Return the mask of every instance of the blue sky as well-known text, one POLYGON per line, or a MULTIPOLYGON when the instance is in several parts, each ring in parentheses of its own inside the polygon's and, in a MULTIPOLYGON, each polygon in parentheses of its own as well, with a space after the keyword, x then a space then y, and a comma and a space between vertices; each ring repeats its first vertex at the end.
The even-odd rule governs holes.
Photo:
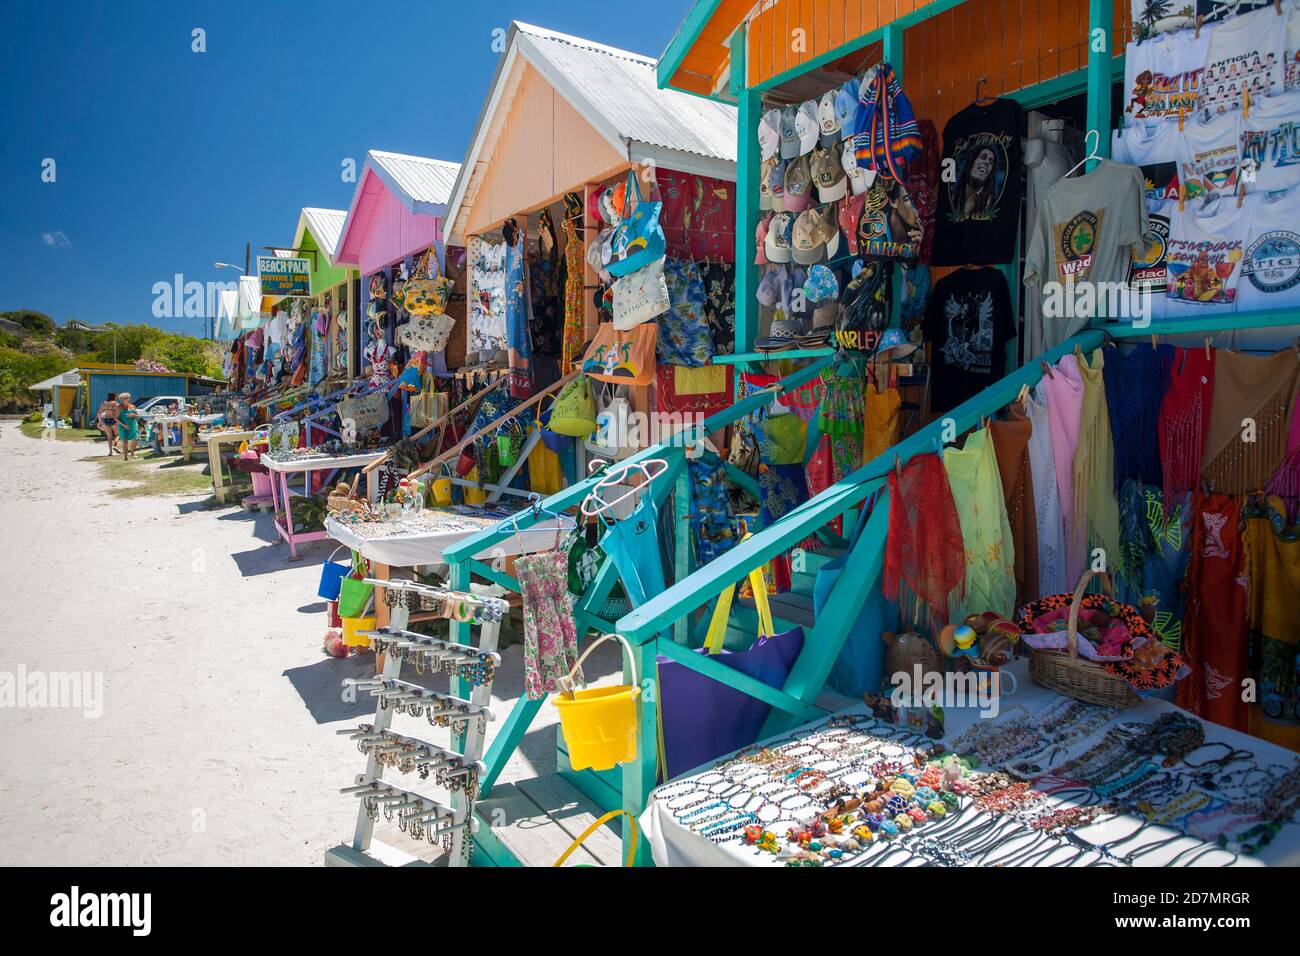
POLYGON ((0 309, 34 308, 62 322, 146 322, 201 335, 203 320, 155 320, 153 285, 181 272, 187 281, 230 281, 237 272, 212 268, 215 260, 243 263, 244 246, 289 245, 301 206, 347 208, 355 185, 341 181, 341 161, 353 156, 359 168, 369 147, 461 161, 499 55, 492 48, 492 31, 518 19, 657 57, 690 6, 687 0, 632 7, 593 0, 522 0, 505 3, 313 0, 309 3, 274 0, 104 0, 5 0, 0 11, 0 309), (194 28, 206 30, 206 53, 191 51, 194 28), (54 159, 55 182, 42 182, 45 159, 54 159))

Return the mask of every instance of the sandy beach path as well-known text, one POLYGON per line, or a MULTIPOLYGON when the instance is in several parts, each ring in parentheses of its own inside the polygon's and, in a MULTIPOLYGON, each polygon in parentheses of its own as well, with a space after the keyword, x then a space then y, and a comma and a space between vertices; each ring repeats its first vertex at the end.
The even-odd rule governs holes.
MULTIPOLYGON (((57 442, 28 438, 10 421, 0 423, 0 521, 4 541, 0 674, 89 673, 88 688, 102 678, 101 714, 89 717, 83 707, 0 706, 0 863, 46 865, 319 865, 325 849, 350 837, 356 811, 352 799, 336 793, 364 768, 363 756, 334 731, 370 718, 373 702, 345 703, 338 682, 373 670, 369 654, 341 662, 321 654, 325 607, 316 594, 320 563, 332 550, 325 541, 306 546, 303 560, 292 564, 267 515, 249 515, 237 507, 205 508, 202 495, 116 498, 90 457, 104 454, 103 442, 57 442)), ((545 706, 502 780, 533 776, 554 770, 555 710, 545 706)), ((521 686, 520 645, 509 647, 493 695, 499 728, 521 686)), ((393 729, 443 744, 446 733, 400 714, 393 729)), ((619 653, 607 644, 598 650, 588 674, 614 676, 619 653)), ((420 682, 445 692, 446 678, 431 674, 420 682)), ((393 779, 421 791, 418 777, 393 779)))

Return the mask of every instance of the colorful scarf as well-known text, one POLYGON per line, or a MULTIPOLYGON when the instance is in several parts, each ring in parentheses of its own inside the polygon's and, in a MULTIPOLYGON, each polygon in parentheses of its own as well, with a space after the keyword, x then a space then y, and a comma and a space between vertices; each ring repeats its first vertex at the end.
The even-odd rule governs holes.
POLYGON ((860 106, 853 141, 859 168, 874 169, 900 183, 908 173, 908 164, 921 155, 922 145, 920 129, 909 100, 888 63, 881 63, 868 77, 868 82, 861 84, 859 98, 860 106))
POLYGON ((1191 493, 1183 493, 1167 505, 1159 488, 1128 479, 1120 491, 1120 549, 1115 578, 1116 596, 1122 602, 1136 607, 1163 643, 1176 650, 1181 649, 1185 600, 1182 587, 1190 559, 1191 527, 1191 493))
POLYGON ((1103 374, 1114 449, 1114 489, 1117 494, 1130 477, 1150 486, 1163 486, 1158 435, 1161 406, 1169 384, 1174 348, 1168 345, 1156 347, 1144 343, 1137 346, 1127 355, 1117 349, 1107 352, 1103 374))
POLYGON ((1032 434, 1032 424, 1021 416, 1008 421, 992 422, 989 429, 1000 474, 1005 505, 1015 551, 1015 572, 1017 605, 1040 596, 1036 542, 1037 538, 1035 501, 1028 447, 1032 434))
POLYGON ((1064 527, 1056 476, 1049 411, 1046 402, 1046 392, 1041 384, 1018 411, 1013 408, 1012 415, 1022 414, 1031 422, 1032 430, 1028 450, 1034 499, 1037 546, 1037 571, 1040 594, 1060 593, 1073 586, 1066 579, 1064 527))
POLYGON ((879 389, 869 382, 866 389, 861 462, 865 464, 886 453, 899 439, 901 396, 896 388, 879 389))
MULTIPOLYGON (((1064 529, 1074 528, 1073 460, 1079 441, 1079 431, 1084 395, 1084 387, 1075 355, 1066 355, 1061 358, 1053 372, 1040 381, 1040 388, 1046 395, 1057 489, 1064 529)), ((1070 548, 1074 539, 1066 534, 1065 569, 1066 581, 1079 581, 1084 563, 1081 548, 1070 548)))
POLYGON ((1239 499, 1227 495, 1197 493, 1192 498, 1193 527, 1190 561, 1185 587, 1187 597, 1182 654, 1192 672, 1178 684, 1176 704, 1206 719, 1246 733, 1249 723, 1248 707, 1242 699, 1242 682, 1249 676, 1244 543, 1241 528, 1242 505, 1239 499))
POLYGON ((1273 720, 1300 721, 1295 702, 1297 647, 1300 643, 1300 525, 1286 523, 1281 499, 1252 497, 1245 506, 1248 593, 1247 608, 1260 702, 1264 715, 1273 720))
POLYGON ((1161 404, 1158 432, 1165 501, 1169 501, 1180 494, 1198 489, 1204 443, 1214 392, 1216 351, 1211 350, 1176 348, 1172 364, 1169 387, 1161 404))
POLYGON ((963 589, 965 570, 962 529, 943 462, 936 454, 914 456, 903 468, 889 471, 889 531, 885 561, 884 592, 886 598, 900 602, 903 618, 914 624, 920 623, 925 609, 931 624, 940 626, 948 621, 949 594, 963 589), (903 584, 918 600, 905 600, 903 584))
MULTIPOLYGON (((1266 494, 1280 498, 1283 504, 1285 518, 1288 523, 1294 523, 1300 510, 1300 444, 1290 450, 1264 488, 1266 494)), ((1300 423, 1300 414, 1293 413, 1293 420, 1300 423)))
POLYGON ((1202 462, 1201 479, 1212 489, 1228 494, 1248 494, 1262 489, 1286 454, 1291 406, 1300 376, 1300 358, 1293 349, 1288 349, 1270 356, 1262 357, 1221 350, 1216 361, 1214 393, 1202 462), (1248 419, 1254 422, 1254 441, 1243 437, 1248 419))
POLYGON ((1100 348, 1091 355, 1091 367, 1080 362, 1079 369, 1084 388, 1078 444, 1075 451, 1072 474, 1074 501, 1072 511, 1074 541, 1083 545, 1081 573, 1089 563, 1093 550, 1100 549, 1104 552, 1106 567, 1112 566, 1119 551, 1119 514, 1112 481, 1114 470, 1114 453, 1103 378, 1104 357, 1100 348))
POLYGON ((996 612, 1007 617, 1014 615, 1016 599, 1015 550, 1004 501, 996 456, 987 429, 970 433, 962 450, 950 445, 944 452, 944 464, 960 523, 966 567, 964 594, 949 596, 950 620, 960 620, 970 613, 996 612))

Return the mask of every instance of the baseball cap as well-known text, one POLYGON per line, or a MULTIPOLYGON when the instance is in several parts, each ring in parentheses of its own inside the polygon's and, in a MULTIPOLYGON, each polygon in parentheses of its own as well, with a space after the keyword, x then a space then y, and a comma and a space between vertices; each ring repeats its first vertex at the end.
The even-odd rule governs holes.
POLYGON ((841 164, 846 174, 854 196, 864 195, 868 190, 875 177, 875 171, 857 166, 855 150, 851 148, 844 148, 841 153, 841 164))
POLYGON ((757 132, 761 159, 765 161, 777 155, 780 147, 781 133, 781 114, 779 110, 773 109, 764 113, 760 120, 757 132))
POLYGON ((840 125, 835 110, 835 104, 836 90, 831 90, 823 94, 818 104, 818 115, 822 146, 827 147, 840 139, 840 125))
POLYGON ((795 262, 806 265, 820 262, 825 254, 825 245, 824 222, 819 210, 815 208, 804 209, 795 222, 792 232, 792 256, 795 262))
POLYGON ((848 188, 848 181, 842 166, 839 146, 833 146, 828 149, 815 149, 812 156, 810 167, 811 176, 816 187, 819 201, 825 203, 837 201, 846 195, 848 188))
POLYGON ((847 140, 854 136, 859 106, 859 83, 856 78, 847 82, 834 93, 834 107, 839 127, 841 138, 847 140))
POLYGON ((801 155, 789 163, 785 171, 784 182, 783 209, 787 212, 801 212, 807 208, 812 198, 812 179, 808 159, 801 155))
POLYGON ((823 264, 813 264, 809 270, 804 286, 805 299, 814 303, 819 303, 837 298, 839 291, 838 282, 832 270, 823 264))
POLYGON ((755 295, 757 300, 761 305, 772 306, 781 300, 783 277, 786 271, 784 266, 776 265, 767 269, 764 273, 758 284, 755 295))
POLYGON ((772 174, 780 163, 780 158, 774 155, 761 161, 760 165, 759 186, 759 209, 765 211, 772 210, 772 174))
POLYGON ((798 141, 798 155, 807 155, 814 147, 820 138, 820 127, 818 117, 818 107, 815 101, 809 100, 800 104, 796 113, 795 128, 798 141))
POLYGON ((849 252, 853 255, 858 255, 857 226, 865 201, 865 195, 854 195, 845 198, 840 203, 838 209, 838 223, 845 236, 849 252))
POLYGON ((770 199, 771 209, 775 211, 784 211, 784 199, 785 191, 784 180, 789 161, 779 158, 769 178, 770 199))
POLYGON ((793 214, 786 212, 781 212, 773 215, 769 222, 764 242, 764 249, 767 260, 773 263, 788 263, 791 258, 791 247, 793 220, 793 214))
POLYGON ((780 156, 784 159, 792 159, 800 154, 800 143, 796 128, 797 107, 791 105, 782 110, 780 114, 780 156))
POLYGON ((837 203, 823 207, 822 214, 824 221, 824 231, 826 255, 827 260, 834 260, 841 252, 840 240, 840 233, 837 227, 837 203))
POLYGON ((765 252, 765 241, 771 215, 760 218, 756 226, 755 243, 756 252, 754 265, 763 265, 767 264, 765 252))

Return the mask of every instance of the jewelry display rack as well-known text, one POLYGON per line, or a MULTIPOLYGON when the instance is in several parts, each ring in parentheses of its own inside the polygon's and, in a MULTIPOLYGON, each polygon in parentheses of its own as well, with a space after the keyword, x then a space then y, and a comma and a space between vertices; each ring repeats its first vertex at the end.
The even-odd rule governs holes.
POLYGON ((473 844, 474 807, 484 766, 481 762, 493 680, 500 661, 497 649, 501 619, 507 611, 506 602, 407 581, 366 580, 385 591, 385 601, 392 607, 389 626, 365 632, 383 663, 381 673, 371 678, 343 680, 344 685, 377 698, 373 722, 338 731, 354 740, 367 758, 365 771, 340 792, 354 796, 359 804, 353 841, 327 850, 325 865, 344 866, 424 865, 424 861, 374 839, 374 826, 381 813, 414 839, 441 843, 449 866, 468 866, 473 844), (478 643, 463 644, 406 630, 412 608, 440 613, 448 620, 477 623, 478 643), (431 725, 451 728, 454 749, 449 749, 390 730, 394 712, 426 717, 431 725), (386 766, 418 774, 450 792, 445 803, 400 788, 381 780, 386 766), (442 672, 453 680, 453 691, 469 685, 468 697, 439 693, 400 678, 402 663, 412 663, 417 673, 442 672))

